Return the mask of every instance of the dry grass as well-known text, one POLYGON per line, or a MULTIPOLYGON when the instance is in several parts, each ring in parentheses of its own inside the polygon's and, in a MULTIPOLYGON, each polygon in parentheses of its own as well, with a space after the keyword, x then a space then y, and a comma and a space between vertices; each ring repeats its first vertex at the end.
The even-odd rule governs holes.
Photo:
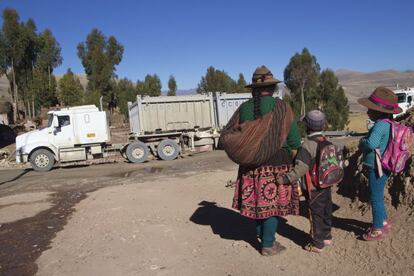
POLYGON ((366 113, 350 113, 349 118, 349 122, 347 126, 346 127, 347 130, 351 131, 362 132, 366 132, 367 130, 367 121, 368 117, 366 113))

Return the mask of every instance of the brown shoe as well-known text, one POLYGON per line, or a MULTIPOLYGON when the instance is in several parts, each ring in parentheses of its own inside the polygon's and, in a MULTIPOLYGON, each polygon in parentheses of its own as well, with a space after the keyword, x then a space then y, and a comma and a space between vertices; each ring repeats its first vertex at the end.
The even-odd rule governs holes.
POLYGON ((309 252, 317 253, 321 253, 323 252, 323 248, 319 248, 312 244, 313 243, 309 243, 303 247, 303 249, 309 252))
POLYGON ((263 247, 261 251, 261 255, 266 256, 272 256, 280 253, 285 250, 286 250, 286 247, 285 247, 279 243, 275 241, 272 247, 263 247))

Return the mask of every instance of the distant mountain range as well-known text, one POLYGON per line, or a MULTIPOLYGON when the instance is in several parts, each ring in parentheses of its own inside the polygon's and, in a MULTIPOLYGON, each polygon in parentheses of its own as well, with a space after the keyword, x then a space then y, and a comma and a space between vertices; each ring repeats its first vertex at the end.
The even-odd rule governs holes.
POLYGON ((390 70, 366 73, 348 70, 337 70, 335 73, 344 89, 349 102, 351 111, 358 112, 366 110, 356 102, 358 98, 369 96, 374 89, 379 86, 385 86, 395 90, 399 86, 400 88, 407 87, 414 87, 414 71, 402 71, 390 70))
MULTIPOLYGON (((350 70, 340 69, 335 72, 339 80, 339 82, 343 87, 349 102, 351 111, 356 112, 360 112, 365 109, 357 103, 357 98, 368 96, 377 86, 385 86, 394 89, 398 86, 401 87, 414 87, 414 70, 404 71, 389 70, 366 73, 350 70)), ((0 77, 0 98, 9 98, 8 88, 9 89, 8 81, 5 76, 0 77)), ((196 88, 192 89, 178 90, 176 95, 187 95, 196 94, 196 88)), ((86 88, 87 81, 86 77, 83 73, 78 76, 82 85, 86 88)), ((279 87, 284 95, 289 93, 287 88, 282 83, 279 87)), ((56 76, 58 81, 62 76, 56 76)), ((162 94, 166 94, 165 90, 162 94)))
MULTIPOLYGON (((197 94, 197 92, 196 88, 192 88, 194 89, 178 90, 177 90, 176 94, 179 95, 188 95, 197 94)), ((167 91, 166 91, 164 92, 163 93, 163 94, 167 94, 167 91)))

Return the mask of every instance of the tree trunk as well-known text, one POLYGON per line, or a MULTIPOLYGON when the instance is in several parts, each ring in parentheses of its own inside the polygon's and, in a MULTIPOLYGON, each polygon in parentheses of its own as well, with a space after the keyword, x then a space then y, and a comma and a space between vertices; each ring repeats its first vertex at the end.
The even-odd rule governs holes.
POLYGON ((32 118, 30 105, 30 101, 28 101, 27 104, 27 110, 28 118, 31 119, 32 118))
POLYGON ((15 76, 14 63, 13 58, 11 61, 12 66, 13 82, 13 118, 14 123, 16 124, 18 116, 18 102, 17 104, 18 98, 17 88, 15 76))
POLYGON ((301 84, 301 113, 300 111, 301 116, 305 116, 306 114, 305 100, 304 95, 304 84, 305 83, 301 84))
POLYGON ((28 116, 26 102, 23 100, 21 103, 22 109, 23 109, 22 111, 24 115, 23 114, 23 119, 27 118, 28 116))
POLYGON ((33 117, 36 117, 35 112, 34 98, 32 98, 32 113, 33 117))
POLYGON ((49 64, 48 67, 48 78, 49 92, 50 94, 51 86, 51 72, 49 64))

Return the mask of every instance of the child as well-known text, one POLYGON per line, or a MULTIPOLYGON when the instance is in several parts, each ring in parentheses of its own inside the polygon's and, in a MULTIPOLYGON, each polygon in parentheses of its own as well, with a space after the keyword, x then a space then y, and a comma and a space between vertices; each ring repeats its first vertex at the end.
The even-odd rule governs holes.
POLYGON ((366 137, 360 139, 359 148, 363 154, 363 163, 368 172, 368 181, 370 201, 372 206, 372 211, 373 223, 362 236, 364 240, 369 241, 376 240, 380 240, 385 237, 385 233, 389 231, 391 226, 386 213, 384 202, 384 190, 385 184, 391 172, 382 169, 375 152, 378 148, 382 157, 383 152, 384 153, 388 143, 391 128, 390 123, 382 121, 381 119, 392 119, 392 114, 402 113, 402 109, 398 107, 397 96, 391 90, 384 87, 377 87, 368 98, 359 99, 358 103, 368 108, 367 114, 369 119, 375 123, 370 129, 366 137))
MULTIPOLYGON (((332 219, 332 205, 331 188, 318 189, 311 185, 311 191, 308 191, 307 185, 302 182, 301 188, 307 196, 310 215, 311 229, 310 233, 311 237, 311 242, 303 248, 314 253, 321 253, 325 245, 331 245, 332 241, 331 231, 332 219)), ((290 172, 277 178, 278 183, 290 183, 295 182, 306 174, 306 172, 310 171, 316 162, 318 145, 319 141, 326 140, 322 133, 325 123, 325 117, 324 113, 318 110, 312 110, 306 114, 303 120, 308 135, 298 152, 295 161, 295 166, 290 172)))

